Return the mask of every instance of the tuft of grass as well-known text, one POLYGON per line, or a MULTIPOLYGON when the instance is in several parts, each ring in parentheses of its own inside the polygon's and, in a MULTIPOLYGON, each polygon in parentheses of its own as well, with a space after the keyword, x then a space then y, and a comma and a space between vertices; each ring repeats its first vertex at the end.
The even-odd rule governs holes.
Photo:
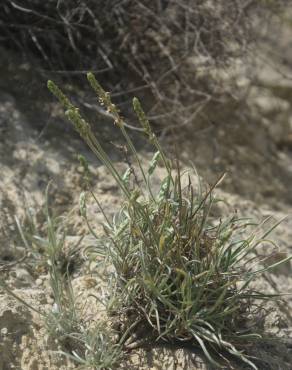
POLYGON ((37 220, 37 218, 32 209, 28 208, 25 209, 25 220, 21 223, 15 215, 15 219, 16 225, 21 239, 28 252, 32 257, 33 265, 30 267, 33 268, 35 273, 44 272, 55 266, 58 271, 61 275, 72 275, 76 268, 80 263, 79 257, 80 243, 82 242, 83 236, 82 235, 75 245, 70 246, 70 248, 66 247, 67 227, 68 229, 67 221, 70 219, 71 213, 65 216, 63 215, 59 216, 51 215, 49 204, 49 192, 51 184, 50 182, 46 188, 45 199, 46 199, 44 208, 40 210, 42 221, 37 220))
POLYGON ((65 249, 66 231, 66 219, 52 216, 49 211, 48 200, 49 184, 46 191, 46 200, 45 211, 46 221, 43 232, 39 232, 31 213, 27 214, 28 219, 26 229, 22 227, 18 219, 16 221, 19 232, 25 246, 32 259, 31 263, 37 271, 41 268, 48 271, 50 288, 54 303, 49 310, 35 307, 14 293, 13 289, 0 279, 0 286, 9 294, 28 308, 39 314, 43 319, 49 339, 57 345, 58 349, 57 353, 70 359, 77 363, 80 369, 110 370, 115 369, 123 354, 121 345, 114 340, 114 333, 108 329, 104 323, 100 322, 93 323, 85 318, 83 314, 85 308, 73 291, 71 280, 72 261, 75 257, 75 253, 78 248, 79 242, 69 254, 65 249))
POLYGON ((92 368, 98 370, 109 369, 115 369, 118 361, 122 356, 122 352, 120 344, 115 342, 113 333, 108 330, 103 322, 92 323, 84 318, 83 314, 84 304, 80 303, 78 299, 74 294, 71 282, 71 275, 72 257, 64 252, 65 231, 60 230, 57 220, 50 217, 48 206, 48 189, 47 191, 46 213, 47 217, 47 238, 41 240, 47 249, 48 257, 47 261, 49 272, 51 289, 54 299, 54 303, 51 311, 44 314, 44 318, 49 337, 57 342, 60 348, 59 353, 69 358, 79 364, 81 369, 85 369, 92 368))
POLYGON ((75 345, 75 349, 70 352, 59 351, 58 352, 71 359, 79 365, 78 369, 110 370, 118 368, 118 363, 122 357, 122 353, 121 344, 114 342, 113 333, 102 324, 97 324, 94 328, 86 330, 81 334, 74 334, 70 337, 82 348, 78 350, 78 345, 75 345))
MULTIPOLYGON (((93 74, 89 73, 87 77, 100 102, 111 115, 117 127, 121 130, 128 147, 136 162, 142 184, 137 179, 137 175, 131 167, 123 174, 119 173, 93 132, 89 124, 82 116, 79 111, 52 81, 48 81, 48 88, 59 100, 66 110, 66 115, 73 124, 75 128, 101 162, 106 166, 117 183, 123 195, 124 200, 120 210, 111 221, 105 214, 105 227, 106 239, 98 239, 96 252, 104 257, 114 268, 113 279, 114 285, 113 297, 110 302, 112 312, 125 317, 128 328, 140 328, 150 331, 152 340, 159 341, 191 343, 200 346, 209 361, 217 367, 221 366, 214 357, 214 352, 224 359, 226 352, 256 369, 258 369, 243 349, 249 342, 259 340, 262 334, 259 328, 250 326, 250 321, 258 315, 261 305, 257 302, 271 300, 276 296, 254 290, 251 286, 259 275, 290 259, 289 257, 268 267, 255 267, 256 251, 257 247, 277 225, 258 237, 257 228, 245 237, 246 227, 251 226, 250 220, 238 218, 235 214, 224 220, 212 217, 212 207, 218 201, 214 195, 214 190, 223 179, 224 175, 211 187, 203 186, 196 174, 197 182, 194 186, 194 174, 189 171, 182 172, 178 161, 170 161, 164 153, 156 136, 153 132, 139 101, 134 99, 133 106, 146 136, 156 150, 149 167, 145 170, 117 107, 112 103, 109 93, 105 92, 96 80, 93 74), (158 163, 162 163, 166 174, 158 191, 154 192, 151 180, 158 163)), ((87 222, 85 199, 82 196, 81 213, 87 222)), ((95 196, 98 206, 104 211, 95 196)))

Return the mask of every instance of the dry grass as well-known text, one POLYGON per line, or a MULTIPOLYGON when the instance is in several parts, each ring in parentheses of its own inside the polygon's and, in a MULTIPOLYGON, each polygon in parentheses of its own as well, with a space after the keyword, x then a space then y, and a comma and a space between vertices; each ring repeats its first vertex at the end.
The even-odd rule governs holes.
POLYGON ((111 91, 116 102, 121 105, 124 114, 130 115, 129 100, 134 95, 142 97, 150 120, 174 128, 192 122, 206 104, 222 97, 228 89, 212 76, 212 71, 227 67, 234 59, 247 54, 247 46, 256 39, 255 23, 263 22, 266 17, 274 13, 283 1, 279 0, 272 1, 196 0, 88 0, 52 1, 31 0, 21 1, 3 0, 0 6, 0 19, 1 41, 6 48, 17 50, 34 63, 34 70, 46 75, 50 71, 64 78, 63 82, 81 81, 79 76, 90 70, 94 71, 107 91, 111 91), (37 64, 32 56, 37 57, 37 64))

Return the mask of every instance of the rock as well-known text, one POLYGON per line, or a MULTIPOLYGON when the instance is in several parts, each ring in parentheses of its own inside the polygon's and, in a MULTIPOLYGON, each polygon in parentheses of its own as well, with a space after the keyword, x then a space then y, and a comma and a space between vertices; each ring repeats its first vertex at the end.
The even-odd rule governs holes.
POLYGON ((16 288, 25 287, 30 287, 34 284, 34 280, 30 274, 26 269, 22 268, 16 268, 15 271, 16 279, 14 284, 16 288))

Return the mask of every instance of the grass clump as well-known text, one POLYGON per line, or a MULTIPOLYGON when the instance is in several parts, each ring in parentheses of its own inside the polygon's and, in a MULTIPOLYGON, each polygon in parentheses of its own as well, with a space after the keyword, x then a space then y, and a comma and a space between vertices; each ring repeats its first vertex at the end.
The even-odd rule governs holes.
MULTIPOLYGON (((211 187, 203 186, 199 180, 194 185, 192 172, 181 172, 178 161, 170 161, 164 153, 157 138, 153 132, 138 100, 134 98, 133 105, 145 134, 156 150, 148 169, 144 169, 134 145, 125 128, 125 124, 117 108, 112 102, 109 94, 105 92, 90 72, 87 79, 98 96, 99 101, 111 115, 124 136, 127 145, 137 163, 140 175, 131 167, 123 174, 119 173, 91 129, 78 110, 54 83, 49 80, 48 87, 65 107, 67 116, 81 136, 100 160, 106 166, 117 183, 124 196, 124 201, 120 210, 111 221, 104 213, 106 239, 98 239, 98 248, 94 251, 101 255, 114 267, 113 280, 114 289, 110 303, 112 313, 122 315, 130 331, 135 332, 135 328, 139 327, 140 337, 145 339, 145 332, 148 331, 148 339, 157 341, 182 342, 200 346, 210 362, 220 368, 220 364, 214 357, 214 353, 223 358, 229 353, 256 369, 255 365, 242 349, 248 342, 259 340, 262 336, 259 328, 250 326, 250 321, 259 315, 262 306, 257 302, 269 300, 274 296, 252 290, 251 285, 260 274, 288 260, 290 257, 268 267, 255 268, 256 248, 267 236, 273 228, 258 238, 255 230, 247 237, 242 237, 251 221, 238 218, 235 214, 224 220, 212 217, 212 207, 218 201, 215 197, 213 191, 223 177, 211 187), (152 176, 159 162, 164 166, 165 176, 156 192, 151 181, 152 176)), ((85 201, 82 201, 81 213, 87 221, 85 201)), ((95 196, 99 208, 103 210, 95 196)))
POLYGON ((85 313, 87 300, 83 301, 74 292, 72 284, 72 276, 77 259, 76 255, 81 239, 69 251, 66 247, 66 217, 52 216, 49 210, 48 200, 49 184, 46 193, 46 201, 44 213, 46 220, 40 232, 31 212, 28 211, 25 228, 21 224, 17 218, 16 222, 20 235, 30 257, 29 263, 34 273, 47 272, 51 295, 54 301, 51 307, 47 309, 33 306, 13 292, 12 288, 8 286, 6 282, 0 279, 0 286, 21 303, 41 316, 48 335, 49 342, 57 349, 52 352, 66 357, 78 364, 80 369, 92 369, 99 370, 116 368, 116 364, 122 357, 121 345, 114 340, 114 332, 109 330, 101 320, 92 321, 85 313))
POLYGON ((122 352, 120 344, 114 341, 114 333, 111 332, 102 321, 93 322, 84 315, 86 307, 87 301, 83 302, 74 293, 71 282, 72 266, 72 258, 74 258, 74 248, 71 254, 65 251, 65 231, 60 228, 57 219, 50 217, 48 207, 46 207, 47 221, 47 237, 41 240, 47 251, 47 262, 49 274, 49 281, 54 299, 54 303, 50 312, 43 313, 45 323, 50 340, 55 340, 58 345, 59 349, 58 353, 69 358, 78 364, 80 369, 86 369, 90 368, 99 370, 116 368, 117 361, 122 357, 122 352))
POLYGON ((25 209, 25 216, 22 222, 15 216, 16 225, 22 242, 26 248, 27 252, 32 256, 30 267, 33 273, 35 274, 48 272, 53 267, 62 275, 70 277, 76 271, 80 264, 79 254, 80 248, 80 243, 82 242, 83 236, 78 239, 76 243, 68 247, 66 240, 68 228, 68 221, 71 217, 71 213, 65 215, 53 215, 53 209, 49 205, 49 193, 51 186, 51 181, 47 187, 45 197, 45 206, 37 212, 27 206, 25 209))

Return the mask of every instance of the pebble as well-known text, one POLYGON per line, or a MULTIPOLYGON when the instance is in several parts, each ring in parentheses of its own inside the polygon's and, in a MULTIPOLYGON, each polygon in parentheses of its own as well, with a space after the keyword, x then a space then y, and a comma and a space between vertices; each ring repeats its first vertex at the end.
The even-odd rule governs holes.
POLYGON ((5 326, 4 328, 2 328, 0 332, 2 333, 0 334, 4 336, 7 335, 8 331, 8 330, 5 326))
POLYGON ((35 282, 37 286, 41 286, 43 284, 43 280, 40 278, 38 278, 35 282))
POLYGON ((17 279, 16 284, 17 285, 30 285, 30 287, 33 283, 33 279, 29 272, 25 269, 23 268, 19 268, 15 270, 15 275, 17 279))

